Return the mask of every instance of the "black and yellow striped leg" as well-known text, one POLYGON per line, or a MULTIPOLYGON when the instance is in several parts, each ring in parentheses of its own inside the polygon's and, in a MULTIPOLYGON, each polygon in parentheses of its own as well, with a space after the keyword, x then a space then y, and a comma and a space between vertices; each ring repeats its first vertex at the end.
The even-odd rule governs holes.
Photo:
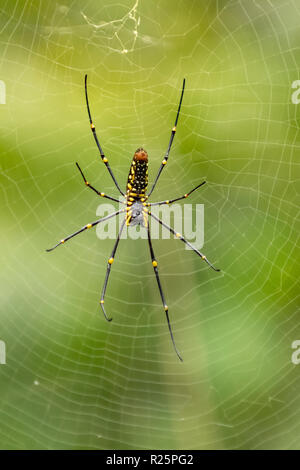
POLYGON ((86 225, 79 230, 63 239, 53 247, 49 249, 46 249, 47 253, 52 251, 60 245, 63 244, 70 239, 84 231, 93 227, 99 224, 100 223, 105 221, 121 213, 126 212, 124 211, 126 210, 122 209, 98 220, 92 223, 90 223, 86 225))
POLYGON ((89 117, 90 125, 96 144, 99 150, 100 154, 102 160, 106 166, 116 186, 120 193, 124 196, 124 192, 121 190, 113 173, 108 162, 108 160, 103 151, 97 136, 95 127, 92 121, 92 119, 89 105, 87 89, 87 75, 85 75, 85 94, 88 113, 89 117))
POLYGON ((102 291, 100 303, 104 316, 107 321, 111 321, 112 319, 107 316, 104 306, 104 299, 107 287, 109 275, 111 270, 111 266, 114 261, 115 254, 119 243, 120 239, 125 223, 126 219, 124 219, 122 223, 114 246, 110 257, 108 260, 107 269, 104 283, 102 291))
POLYGON ((179 233, 174 231, 174 229, 169 226, 149 211, 149 215, 152 217, 164 227, 167 229, 179 239, 189 246, 199 257, 203 260, 215 271, 219 272, 221 270, 219 269, 214 267, 211 262, 207 259, 205 255, 203 254, 189 242, 179 233))
POLYGON ((189 192, 182 196, 174 199, 162 201, 160 202, 150 203, 146 203, 146 206, 154 206, 166 204, 171 204, 175 202, 186 198, 196 190, 200 187, 204 185, 206 182, 207 181, 203 181, 203 182, 189 192))
POLYGON ((120 201, 117 199, 113 197, 107 195, 103 192, 100 192, 89 183, 86 179, 78 163, 76 161, 76 165, 78 169, 81 174, 86 186, 93 190, 96 194, 100 196, 119 203, 125 204, 125 202, 124 201, 120 201))
POLYGON ((150 251, 152 262, 153 267, 157 282, 161 298, 166 316, 169 330, 174 349, 178 357, 182 362, 183 360, 178 351, 175 342, 170 323, 168 311, 168 307, 166 303, 159 277, 157 265, 158 265, 157 261, 155 258, 154 252, 151 239, 149 224, 148 224, 147 228, 148 236, 148 240, 150 251))
POLYGON ((150 191, 148 195, 149 196, 151 195, 156 185, 161 173, 163 169, 167 163, 172 144, 175 136, 176 130, 177 125, 181 108, 181 106, 183 98, 185 86, 185 80, 184 78, 183 82, 181 95, 179 103, 176 117, 174 125, 172 129, 168 147, 163 160, 159 169, 157 175, 150 191))

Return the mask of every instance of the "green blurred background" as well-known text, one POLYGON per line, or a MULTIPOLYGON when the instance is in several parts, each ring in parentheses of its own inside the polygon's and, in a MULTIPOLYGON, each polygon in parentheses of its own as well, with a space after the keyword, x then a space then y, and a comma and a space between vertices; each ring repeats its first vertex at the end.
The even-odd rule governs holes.
POLYGON ((27 2, 26 0, 1 2, 0 77, 6 84, 6 104, 1 104, 1 310, 0 339, 6 343, 7 365, 0 365, 0 448, 5 449, 214 449, 300 448, 300 367, 291 363, 291 343, 300 337, 299 312, 297 305, 299 266, 295 253, 299 230, 297 222, 297 153, 299 158, 299 107, 291 102, 292 82, 299 79, 300 3, 292 1, 213 0, 209 1, 131 0, 27 2), (99 299, 112 240, 100 241, 91 230, 50 254, 45 249, 95 218, 99 199, 85 187, 73 162, 79 161, 89 180, 100 190, 116 196, 117 192, 98 155, 89 127, 84 98, 84 73, 89 74, 89 94, 94 119, 103 146, 120 184, 124 187, 134 149, 143 144, 150 155, 150 181, 154 177, 169 140, 183 77, 187 79, 183 108, 171 157, 153 197, 157 200, 179 196, 204 179, 209 183, 193 195, 193 203, 205 203, 205 242, 203 251, 223 272, 215 273, 176 240, 153 241, 176 340, 185 361, 181 364, 173 351, 145 240, 122 240, 108 286, 106 308, 115 321, 106 323, 100 310, 99 299))

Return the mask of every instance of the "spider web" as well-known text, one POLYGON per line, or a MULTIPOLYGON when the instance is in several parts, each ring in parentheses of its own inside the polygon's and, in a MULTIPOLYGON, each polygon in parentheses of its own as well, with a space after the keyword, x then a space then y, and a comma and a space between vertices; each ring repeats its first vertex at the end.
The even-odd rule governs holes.
POLYGON ((6 343, 6 365, 0 365, 0 448, 135 449, 300 448, 299 368, 291 363, 292 341, 299 339, 298 262, 296 248, 299 234, 296 154, 299 150, 298 107, 291 102, 292 83, 299 78, 299 4, 295 1, 212 0, 208 1, 127 0, 102 2, 70 0, 51 2, 1 1, 1 80, 6 84, 6 104, 1 104, 1 266, 1 314, 0 339, 6 343), (83 184, 74 162, 78 161, 90 182, 98 189, 116 197, 115 187, 99 158, 89 128, 84 99, 83 74, 89 74, 89 93, 93 117, 103 146, 119 183, 124 188, 132 155, 138 146, 145 146, 150 156, 150 182, 154 177, 166 149, 177 106, 183 76, 188 80, 177 133, 169 162, 154 193, 153 201, 179 196, 205 179, 208 183, 192 196, 192 201, 205 204, 205 241, 203 251, 222 270, 221 274, 212 271, 177 240, 154 240, 154 248, 168 305, 176 343, 185 361, 181 365, 173 350, 145 240, 122 240, 113 266, 106 297, 106 307, 114 322, 105 322, 98 303, 113 240, 99 240, 93 231, 80 235, 50 255, 43 250, 95 218, 99 200, 83 184))

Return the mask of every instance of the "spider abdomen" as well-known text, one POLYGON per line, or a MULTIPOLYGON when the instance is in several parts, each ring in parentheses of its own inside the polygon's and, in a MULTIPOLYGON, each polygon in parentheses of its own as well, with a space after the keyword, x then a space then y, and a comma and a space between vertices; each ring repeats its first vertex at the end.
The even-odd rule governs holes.
POLYGON ((147 227, 148 220, 147 211, 144 206, 144 202, 148 197, 145 195, 148 184, 148 153, 142 148, 138 148, 135 153, 130 168, 127 184, 126 199, 127 197, 127 206, 126 225, 140 225, 147 227))
POLYGON ((130 167, 127 184, 127 196, 135 199, 133 200, 141 199, 145 194, 148 184, 148 153, 142 148, 138 148, 135 153, 130 167))

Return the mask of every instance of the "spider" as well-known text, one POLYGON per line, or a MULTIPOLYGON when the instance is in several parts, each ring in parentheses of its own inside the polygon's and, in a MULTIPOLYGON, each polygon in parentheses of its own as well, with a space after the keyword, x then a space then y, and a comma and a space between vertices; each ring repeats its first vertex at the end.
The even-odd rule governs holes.
MULTIPOLYGON (((185 239, 182 235, 174 230, 150 211, 152 206, 170 204, 184 199, 206 183, 205 180, 183 196, 168 200, 153 203, 149 203, 148 200, 155 188, 160 176, 168 161, 169 154, 172 146, 175 135, 183 98, 185 86, 185 78, 183 81, 182 89, 174 125, 171 131, 169 143, 167 149, 149 193, 146 194, 148 183, 148 154, 145 149, 139 148, 135 151, 129 172, 126 189, 126 194, 122 191, 112 171, 107 158, 103 151, 96 133, 95 125, 93 123, 90 110, 87 88, 87 75, 85 75, 85 94, 87 110, 92 133, 102 159, 117 189, 124 198, 121 202, 125 207, 104 217, 86 225, 74 233, 61 240, 53 247, 46 250, 48 253, 80 233, 97 225, 119 214, 126 214, 123 220, 110 257, 108 260, 106 274, 102 291, 100 303, 104 316, 107 321, 111 321, 113 318, 108 317, 104 306, 104 300, 109 277, 124 226, 139 225, 147 229, 148 241, 152 263, 170 334, 174 349, 179 359, 183 360, 176 346, 170 322, 168 308, 162 288, 158 272, 158 263, 155 257, 150 234, 150 230, 148 221, 151 217, 189 247, 215 271, 220 271, 197 249, 185 239)), ((99 196, 120 203, 118 199, 99 191, 88 182, 77 161, 76 165, 81 175, 86 186, 96 193, 99 196)))

